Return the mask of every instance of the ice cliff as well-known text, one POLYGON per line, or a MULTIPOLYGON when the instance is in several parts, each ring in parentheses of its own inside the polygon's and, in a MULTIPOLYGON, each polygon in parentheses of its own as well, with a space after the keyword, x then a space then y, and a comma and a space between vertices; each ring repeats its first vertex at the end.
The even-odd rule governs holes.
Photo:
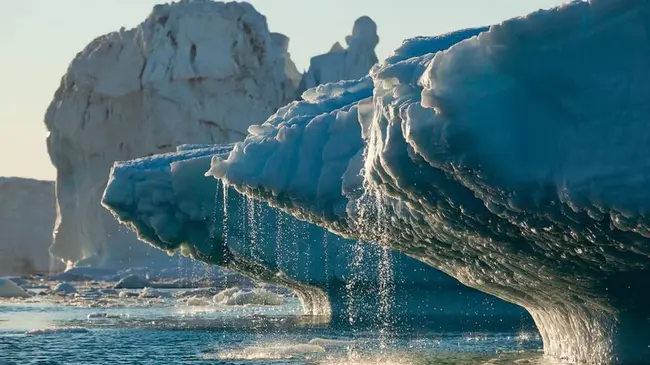
POLYGON ((39 273, 48 273, 50 269, 50 257, 48 249, 52 241, 52 231, 56 215, 55 208, 54 183, 50 181, 43 181, 20 178, 0 178, 0 275, 29 275, 39 273))
POLYGON ((210 173, 241 193, 266 202, 301 219, 308 220, 348 238, 374 242, 397 249, 444 271, 468 285, 527 308, 543 337, 545 355, 573 363, 606 364, 645 364, 650 362, 650 299, 646 285, 650 277, 649 166, 647 158, 650 112, 650 42, 648 37, 650 2, 634 0, 583 0, 507 21, 437 53, 447 37, 410 39, 365 79, 322 86, 304 93, 304 100, 282 108, 265 123, 249 129, 250 135, 226 155, 214 155, 210 173))
POLYGON ((103 201, 126 225, 138 232, 141 239, 169 252, 180 251, 196 259, 233 270, 258 280, 290 287, 300 296, 306 313, 331 317, 334 324, 373 325, 391 324, 428 325, 441 330, 508 329, 518 328, 531 322, 521 309, 466 287, 441 272, 402 254, 391 252, 378 246, 340 238, 316 226, 270 208, 267 204, 249 199, 214 179, 203 175, 210 167, 212 155, 230 153, 230 147, 182 146, 179 152, 115 164, 103 201))
POLYGON ((137 243, 134 233, 120 228, 113 218, 99 204, 113 162, 170 151, 182 143, 227 143, 243 139, 249 125, 265 119, 284 103, 295 98, 295 87, 285 73, 286 43, 281 50, 275 45, 264 18, 247 3, 222 3, 186 0, 170 5, 158 5, 144 22, 130 30, 122 29, 95 39, 72 61, 46 113, 45 122, 49 132, 47 143, 51 159, 57 170, 56 192, 58 216, 51 253, 70 265, 80 261, 97 266, 127 267, 137 265, 149 265, 162 257, 157 251, 137 243))
POLYGON ((354 24, 352 34, 346 37, 347 49, 343 48, 337 41, 328 53, 316 56, 311 59, 308 71, 303 75, 298 89, 300 95, 307 90, 322 84, 344 80, 358 79, 367 75, 370 68, 376 64, 378 60, 374 50, 379 41, 377 33, 377 25, 371 18, 364 16, 356 20, 354 24))

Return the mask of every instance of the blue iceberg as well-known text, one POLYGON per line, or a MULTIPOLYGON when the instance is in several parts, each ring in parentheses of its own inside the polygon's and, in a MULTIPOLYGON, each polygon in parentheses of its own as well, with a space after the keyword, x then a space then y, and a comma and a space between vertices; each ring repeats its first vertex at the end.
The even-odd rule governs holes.
POLYGON ((138 233, 140 239, 170 253, 179 252, 198 260, 232 270, 263 282, 281 285, 293 289, 301 300, 305 314, 316 316, 335 325, 374 326, 388 325, 429 326, 437 329, 458 331, 480 329, 498 331, 532 327, 532 321, 523 309, 465 286, 440 271, 407 256, 376 245, 341 238, 317 226, 271 208, 265 203, 246 197, 220 181, 203 175, 210 167, 212 156, 230 153, 234 145, 220 146, 183 145, 176 152, 117 164, 114 169, 103 201, 121 221, 138 233))
MULTIPOLYGON (((446 272, 464 284, 527 308, 542 336, 546 356, 575 363, 604 364, 650 364, 650 297, 646 286, 650 275, 650 223, 648 219, 650 171, 646 150, 650 112, 650 2, 634 0, 578 1, 504 22, 448 48, 435 48, 438 43, 426 38, 411 39, 364 79, 320 86, 305 92, 303 101, 287 105, 261 125, 251 127, 245 141, 235 144, 228 154, 213 154, 209 174, 246 196, 263 201, 302 220, 309 221, 347 239, 374 242, 399 251, 446 272)), ((105 200, 113 194, 109 185, 105 200)))

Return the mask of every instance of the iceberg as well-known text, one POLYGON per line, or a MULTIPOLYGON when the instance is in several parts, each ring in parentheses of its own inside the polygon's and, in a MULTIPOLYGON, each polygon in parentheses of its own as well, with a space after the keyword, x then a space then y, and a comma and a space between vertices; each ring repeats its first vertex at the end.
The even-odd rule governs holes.
POLYGON ((458 330, 473 328, 477 325, 496 330, 516 328, 533 323, 522 309, 463 286, 445 274, 402 254, 385 250, 378 246, 340 238, 315 225, 297 219, 241 194, 217 180, 203 175, 210 167, 212 155, 227 155, 235 145, 214 146, 187 145, 178 147, 179 152, 115 163, 102 203, 122 222, 137 233, 140 239, 170 253, 181 252, 196 259, 240 273, 259 281, 280 285, 293 289, 301 300, 305 314, 327 317, 336 325, 379 325, 388 320, 392 323, 422 325, 428 319, 439 329, 458 330))
MULTIPOLYGON (((213 153, 209 175, 250 199, 260 200, 299 219, 308 221, 348 239, 379 243, 438 268, 467 285, 527 308, 542 336, 546 356, 567 362, 597 364, 644 364, 650 362, 650 299, 646 285, 650 276, 648 202, 647 122, 650 115, 650 43, 648 37, 650 2, 635 0, 593 0, 574 2, 504 22, 444 50, 431 38, 411 39, 362 79, 319 86, 304 93, 302 101, 288 104, 259 126, 251 127, 245 140, 223 153, 213 153)), ((111 207, 124 180, 118 165, 103 200, 111 207)), ((129 212, 117 210, 119 217, 129 212)))
POLYGON ((285 73, 286 50, 277 48, 263 16, 247 3, 220 3, 204 0, 184 0, 172 4, 155 6, 150 16, 134 29, 122 29, 97 38, 76 56, 63 77, 45 116, 45 123, 49 133, 47 143, 50 158, 57 169, 56 188, 56 204, 57 216, 51 253, 68 266, 86 266, 116 268, 167 264, 170 259, 163 254, 139 243, 133 233, 120 227, 99 204, 112 164, 117 161, 172 151, 182 143, 230 143, 244 138, 249 125, 263 120, 287 102, 295 99, 295 87, 285 73))
POLYGON ((340 45, 340 43, 335 43, 329 52, 311 58, 309 68, 307 72, 303 74, 298 87, 298 94, 300 95, 305 91, 315 87, 319 85, 343 80, 356 79, 366 76, 371 67, 375 65, 378 61, 376 54, 374 50, 379 41, 376 24, 369 16, 362 16, 355 21, 353 28, 352 34, 346 37, 347 49, 340 45))
POLYGON ((0 275, 30 275, 48 273, 51 269, 57 269, 56 264, 51 268, 51 259, 48 249, 52 242, 52 231, 56 217, 55 204, 54 183, 50 181, 42 181, 30 179, 0 177, 0 230, 2 236, 0 247, 0 275))
POLYGON ((286 35, 279 33, 271 33, 271 37, 273 42, 275 46, 279 51, 281 56, 284 60, 285 68, 285 74, 291 82, 287 84, 290 89, 285 93, 289 95, 295 94, 299 86, 302 76, 302 75, 298 70, 295 64, 291 58, 289 51, 289 39, 286 35))
POLYGON ((210 173, 239 192, 348 238, 374 242, 399 250, 447 273, 467 285, 525 307, 533 317, 543 339, 546 356, 574 363, 605 364, 650 364, 650 299, 646 285, 650 278, 649 165, 646 157, 650 100, 650 43, 648 37, 650 2, 630 0, 595 0, 575 2, 504 22, 442 51, 408 58, 399 52, 429 46, 421 39, 411 40, 363 80, 323 86, 308 91, 305 100, 281 109, 226 155, 214 155, 210 173))

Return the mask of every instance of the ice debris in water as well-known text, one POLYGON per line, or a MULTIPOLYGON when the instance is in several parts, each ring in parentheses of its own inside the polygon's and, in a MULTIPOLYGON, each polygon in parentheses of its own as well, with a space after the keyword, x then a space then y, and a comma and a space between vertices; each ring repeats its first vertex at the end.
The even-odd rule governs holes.
POLYGON ((129 275, 118 282, 114 285, 113 289, 142 289, 150 286, 149 281, 137 275, 129 275))
POLYGON ((73 294, 77 293, 77 289, 71 284, 64 282, 62 283, 58 283, 53 289, 53 293, 64 295, 73 294))
POLYGON ((171 294, 158 290, 149 287, 145 287, 140 293, 138 297, 141 298, 156 298, 167 297, 171 295, 171 294))
POLYGON ((94 312, 96 313, 92 313, 87 316, 87 319, 113 319, 122 318, 123 316, 124 315, 116 314, 111 314, 104 312, 94 312))
POLYGON ((268 305, 275 306, 284 304, 284 297, 276 293, 261 289, 258 288, 250 290, 242 290, 236 287, 226 289, 214 296, 212 301, 216 304, 227 305, 268 305))
POLYGON ((185 304, 188 306, 207 306, 212 304, 212 303, 209 298, 202 297, 198 296, 193 296, 185 299, 185 304))
POLYGON ((25 298, 30 296, 29 293, 14 283, 12 280, 4 278, 0 278, 0 298, 25 298))

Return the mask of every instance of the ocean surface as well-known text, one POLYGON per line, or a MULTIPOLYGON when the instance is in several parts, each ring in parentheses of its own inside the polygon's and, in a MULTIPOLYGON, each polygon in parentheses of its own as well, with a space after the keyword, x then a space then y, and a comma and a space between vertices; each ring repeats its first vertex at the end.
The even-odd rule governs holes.
POLYGON ((369 329, 335 328, 317 318, 301 316, 299 300, 287 294, 282 305, 230 305, 214 304, 209 297, 179 295, 179 290, 160 290, 140 296, 140 291, 129 291, 128 295, 109 290, 101 291, 88 289, 75 295, 38 295, 25 299, 0 299, 0 364, 264 364, 536 364, 541 362, 541 341, 538 334, 524 331, 509 333, 444 333, 394 328, 369 329))

